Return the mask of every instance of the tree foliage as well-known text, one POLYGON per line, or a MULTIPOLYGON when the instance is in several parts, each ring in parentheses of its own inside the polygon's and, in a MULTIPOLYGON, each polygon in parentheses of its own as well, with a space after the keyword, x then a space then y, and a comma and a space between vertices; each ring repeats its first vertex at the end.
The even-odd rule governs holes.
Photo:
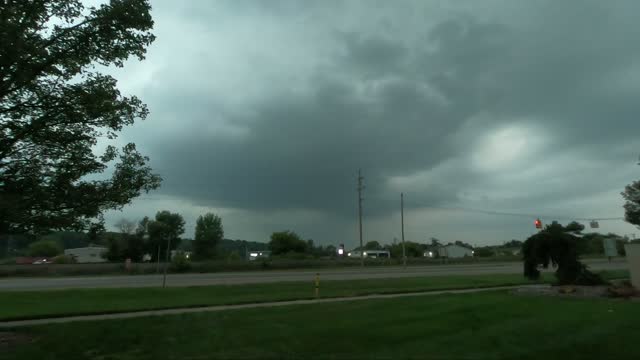
POLYGON ((53 257, 62 253, 63 252, 61 246, 57 242, 49 240, 40 240, 35 242, 34 242, 29 245, 29 255, 36 257, 53 257))
POLYGON ((479 247, 475 248, 474 256, 479 257, 490 257, 495 256, 496 252, 494 248, 495 247, 486 246, 482 247, 479 247))
POLYGON ((137 234, 119 234, 111 233, 106 236, 107 251, 104 255, 108 261, 118 262, 130 259, 134 262, 141 262, 146 250, 146 245, 144 239, 137 234))
POLYGON ((224 237, 224 233, 222 223, 222 219, 218 216, 212 213, 208 213, 203 216, 199 216, 196 222, 195 237, 193 244, 194 255, 199 259, 210 259, 215 257, 217 252, 217 247, 224 237))
POLYGON ((380 250, 382 249, 382 245, 377 241, 369 241, 364 245, 364 249, 367 250, 380 250))
POLYGON ((558 267, 555 273, 558 284, 594 285, 603 283, 603 280, 597 275, 589 271, 586 266, 579 261, 576 243, 578 238, 575 234, 579 233, 585 227, 577 223, 571 223, 565 227, 555 221, 551 224, 546 226, 545 229, 527 239, 524 243, 522 248, 524 260, 524 275, 530 279, 538 279, 540 276, 540 272, 537 267, 540 265, 547 269, 550 264, 558 267))
POLYGON ((605 234, 597 233, 588 233, 577 239, 577 250, 578 254, 587 254, 591 255, 596 254, 604 254, 604 241, 608 239, 613 239, 616 243, 618 255, 624 255, 624 244, 628 242, 628 239, 616 234, 612 233, 605 234))
POLYGON ((622 192, 622 195, 625 200, 624 208, 625 212, 625 220, 630 223, 640 227, 640 181, 634 181, 634 182, 626 186, 624 192, 622 192))
POLYGON ((136 230, 137 226, 135 222, 123 218, 116 222, 115 225, 120 232, 121 233, 126 235, 131 234, 133 234, 136 230))
POLYGON ((97 7, 85 7, 82 0, 52 0, 48 1, 4 0, 0 8, 0 135, 0 233, 44 233, 54 229, 81 230, 107 209, 121 208, 142 192, 157 188, 161 180, 147 164, 148 159, 137 151, 132 142, 119 149, 109 144, 102 154, 95 154, 94 149, 100 138, 114 139, 123 127, 147 116, 148 110, 138 98, 122 96, 113 77, 98 72, 93 65, 120 66, 131 56, 143 59, 147 48, 155 38, 150 31, 153 26, 148 0, 113 0, 97 7), (102 173, 109 169, 112 175, 99 179, 87 175, 102 173))
POLYGON ((273 255, 285 254, 290 252, 295 253, 305 253, 307 250, 307 242, 301 239, 295 232, 289 231, 284 231, 280 232, 274 232, 271 236, 269 244, 269 248, 272 252, 273 255))
MULTIPOLYGON (((415 257, 422 257, 427 249, 429 247, 425 244, 421 244, 416 242, 409 241, 405 241, 405 252, 406 256, 410 258, 415 257)), ((402 258, 403 251, 402 250, 402 243, 400 242, 398 243, 382 247, 390 252, 391 257, 396 258, 402 258)))
POLYGON ((180 242, 180 237, 184 232, 184 227, 185 223, 183 217, 179 214, 170 212, 165 210, 157 212, 154 220, 149 220, 146 225, 148 233, 148 240, 146 243, 146 247, 148 251, 152 256, 154 260, 157 260, 158 248, 160 251, 160 258, 165 260, 167 253, 167 245, 169 244, 171 250, 175 250, 178 246, 180 242))

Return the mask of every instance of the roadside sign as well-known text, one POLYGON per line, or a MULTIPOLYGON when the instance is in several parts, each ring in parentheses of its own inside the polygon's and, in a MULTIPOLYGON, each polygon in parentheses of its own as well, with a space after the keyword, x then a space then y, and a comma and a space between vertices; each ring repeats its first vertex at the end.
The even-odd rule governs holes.
POLYGON ((616 240, 614 239, 609 238, 603 240, 604 250, 604 252, 606 257, 614 257, 618 256, 616 240))

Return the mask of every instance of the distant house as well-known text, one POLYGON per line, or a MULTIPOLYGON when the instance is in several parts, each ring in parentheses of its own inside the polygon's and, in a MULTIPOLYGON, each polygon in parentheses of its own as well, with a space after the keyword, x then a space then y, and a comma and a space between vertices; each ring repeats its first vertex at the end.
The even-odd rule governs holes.
MULTIPOLYGON (((364 250, 363 254, 362 255, 363 257, 376 258, 390 258, 390 252, 385 250, 364 250)), ((361 257, 361 254, 359 250, 353 250, 347 254, 348 257, 359 258, 361 257)))
POLYGON ((69 256, 75 259, 79 263, 97 263, 106 262, 106 259, 102 258, 102 254, 106 252, 108 248, 99 246, 93 246, 91 245, 87 247, 68 249, 64 251, 65 255, 69 256))
POLYGON ((448 244, 450 245, 442 246, 438 247, 437 252, 439 257, 444 258, 456 258, 471 257, 475 254, 473 250, 466 247, 461 246, 453 244, 448 244))

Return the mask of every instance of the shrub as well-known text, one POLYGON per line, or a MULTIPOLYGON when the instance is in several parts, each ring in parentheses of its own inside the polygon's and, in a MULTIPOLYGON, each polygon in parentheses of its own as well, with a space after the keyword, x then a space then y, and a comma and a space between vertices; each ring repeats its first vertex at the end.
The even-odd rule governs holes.
POLYGON ((76 263, 76 259, 73 257, 69 255, 59 255, 61 256, 57 256, 52 259, 54 264, 72 264, 76 263))
POLYGON ((54 241, 48 240, 41 240, 34 242, 29 245, 29 255, 36 257, 53 257, 61 253, 62 253, 62 249, 58 243, 54 241))
POLYGON ((189 259, 186 254, 182 253, 176 253, 173 257, 171 261, 170 270, 173 272, 185 272, 190 270, 191 268, 191 263, 189 259))
POLYGON ((238 252, 239 251, 232 251, 227 257, 227 262, 234 262, 239 261, 242 259, 238 252))

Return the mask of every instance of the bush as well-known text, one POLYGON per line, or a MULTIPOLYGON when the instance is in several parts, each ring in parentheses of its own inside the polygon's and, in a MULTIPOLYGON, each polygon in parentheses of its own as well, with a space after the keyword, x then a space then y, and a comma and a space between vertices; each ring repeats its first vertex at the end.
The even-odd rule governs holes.
POLYGON ((495 255, 495 254, 492 248, 487 246, 488 247, 480 247, 475 249, 475 251, 474 255, 477 257, 491 257, 495 255))
POLYGON ((275 232, 271 235, 271 239, 269 243, 269 248, 272 252, 273 256, 274 255, 284 254, 290 252, 304 253, 308 250, 307 247, 308 244, 298 236, 295 232, 289 231, 284 231, 282 232, 275 232))
POLYGON ((238 252, 238 251, 233 250, 227 257, 227 262, 236 262, 241 260, 242 259, 238 252))
POLYGON ((76 261, 74 257, 67 255, 59 255, 61 256, 57 256, 52 259, 54 264, 72 264, 76 263, 76 261))
POLYGON ((283 259, 296 260, 300 260, 313 259, 313 256, 308 254, 297 252, 288 252, 283 254, 282 254, 275 257, 276 258, 283 259))
POLYGON ((173 257, 171 261, 170 270, 173 272, 185 272, 190 270, 191 268, 191 263, 189 259, 186 254, 182 253, 177 253, 173 257))
POLYGON ((40 240, 35 242, 34 242, 29 245, 29 255, 35 257, 53 257, 61 253, 62 253, 62 248, 57 242, 49 240, 40 240))

